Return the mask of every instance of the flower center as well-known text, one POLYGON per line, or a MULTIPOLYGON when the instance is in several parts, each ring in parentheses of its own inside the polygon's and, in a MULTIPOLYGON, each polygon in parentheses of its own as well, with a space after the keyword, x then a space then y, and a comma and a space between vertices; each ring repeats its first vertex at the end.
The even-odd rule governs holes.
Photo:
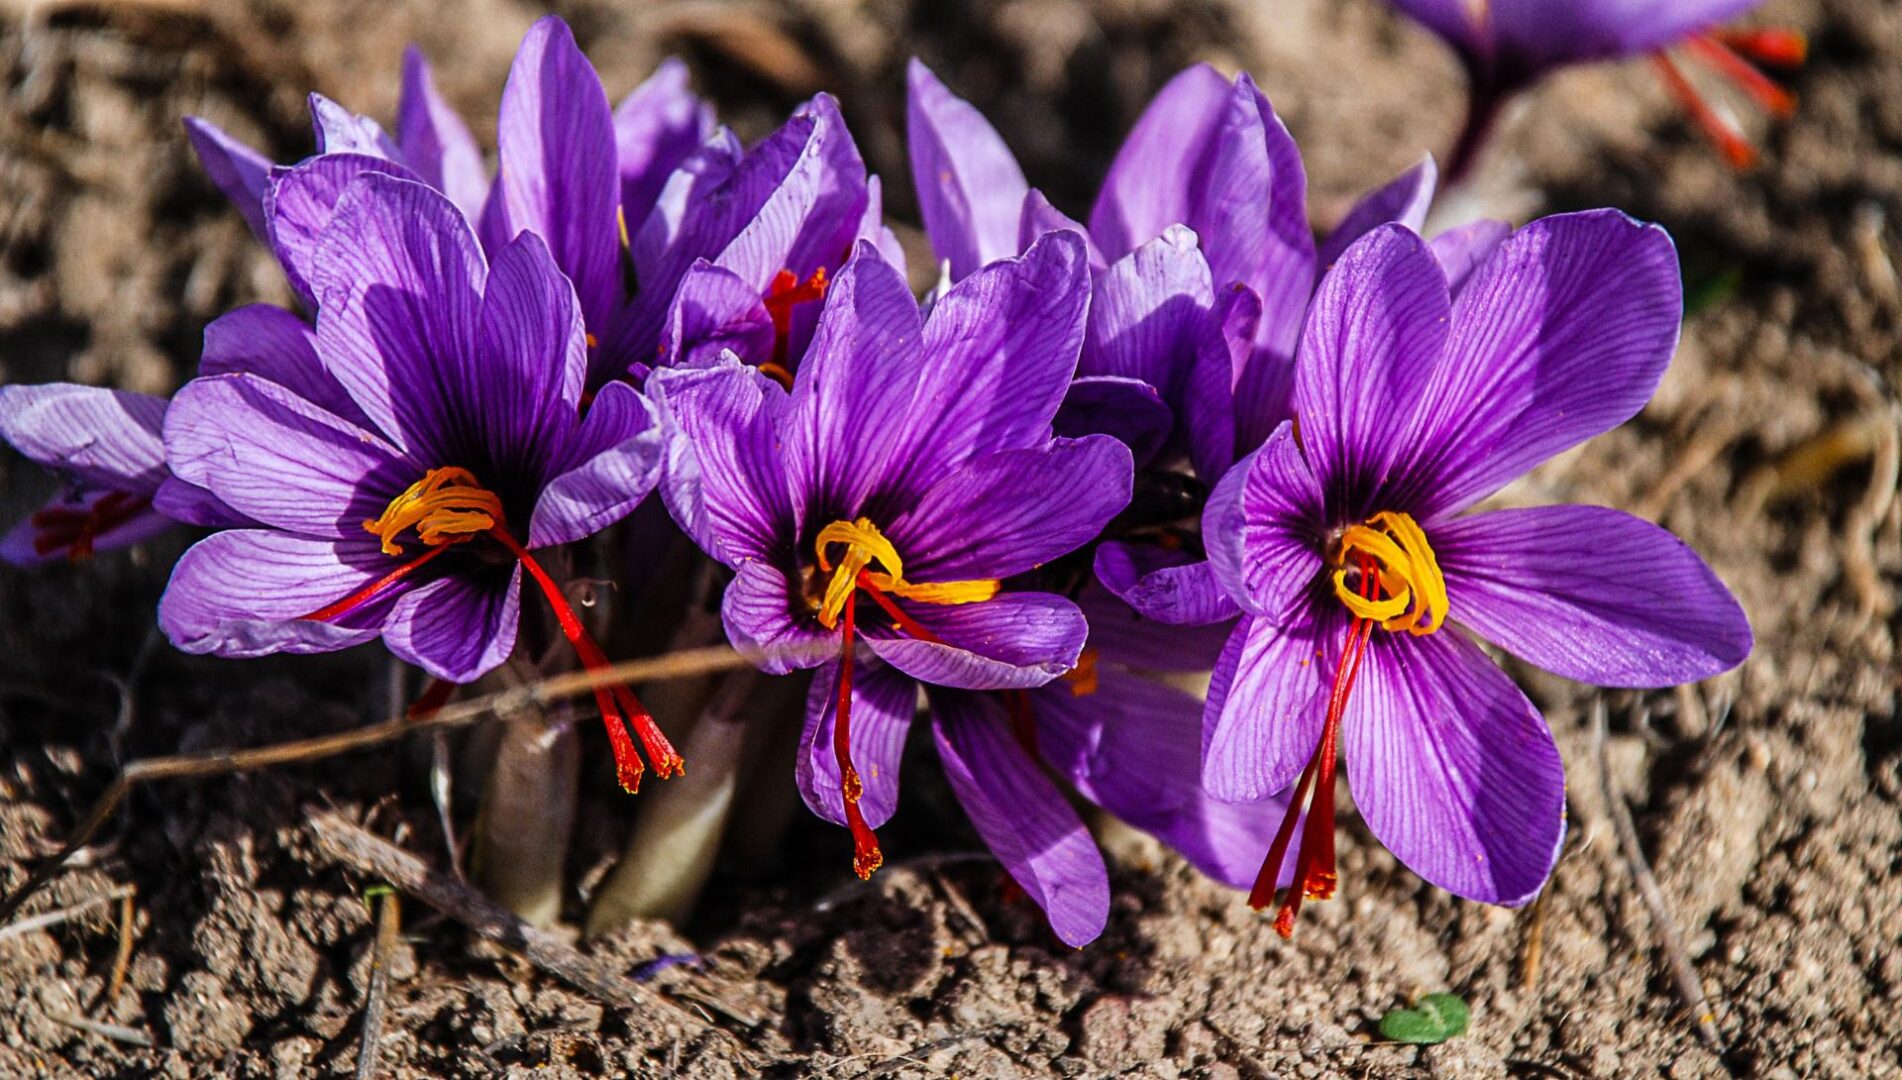
POLYGON ((824 267, 820 267, 802 282, 791 269, 782 269, 776 273, 763 296, 763 303, 771 318, 775 333, 774 354, 770 361, 760 365, 760 369, 790 390, 792 375, 787 363, 788 359, 793 309, 796 305, 823 300, 829 283, 824 267))
POLYGON ((1357 619, 1378 622, 1383 629, 1423 635, 1439 630, 1448 610, 1448 597, 1444 578, 1425 533, 1409 514, 1387 511, 1375 515, 1364 524, 1350 526, 1341 536, 1339 564, 1332 576, 1336 595, 1357 619), (1349 585, 1350 572, 1355 577, 1376 575, 1379 588, 1371 592, 1349 585))
POLYGON ((43 556, 64 548, 70 561, 81 562, 92 556, 97 538, 149 509, 150 498, 117 491, 109 491, 87 506, 53 506, 37 511, 27 520, 34 531, 32 543, 35 554, 43 556))
MULTIPOLYGON (((542 592, 586 671, 597 675, 613 666, 586 630, 562 588, 506 527, 501 499, 483 486, 469 470, 454 466, 429 469, 422 478, 392 500, 378 518, 363 522, 366 530, 380 539, 384 555, 401 555, 400 534, 413 527, 427 549, 356 592, 299 618, 324 622, 335 620, 382 596, 390 588, 457 545, 486 534, 516 559, 542 592)), ((604 680, 592 690, 611 744, 621 785, 631 793, 637 791, 644 768, 628 730, 631 726, 661 778, 682 774, 685 764, 629 687, 618 681, 604 680)), ((424 711, 433 711, 441 702, 435 701, 424 711)))
POLYGON ((904 611, 891 597, 936 604, 959 604, 986 601, 996 596, 1002 584, 996 580, 977 580, 940 583, 912 583, 904 581, 902 558, 868 517, 853 521, 837 520, 821 529, 814 543, 820 572, 831 574, 815 618, 827 629, 841 629, 842 647, 832 746, 841 776, 841 792, 848 826, 854 836, 854 871, 865 880, 883 863, 875 833, 868 825, 859 806, 863 791, 862 780, 850 753, 850 703, 856 629, 856 599, 864 591, 905 634, 917 640, 938 642, 942 639, 904 611), (846 548, 835 566, 830 553, 834 546, 846 548), (869 570, 874 562, 884 567, 884 573, 869 570))

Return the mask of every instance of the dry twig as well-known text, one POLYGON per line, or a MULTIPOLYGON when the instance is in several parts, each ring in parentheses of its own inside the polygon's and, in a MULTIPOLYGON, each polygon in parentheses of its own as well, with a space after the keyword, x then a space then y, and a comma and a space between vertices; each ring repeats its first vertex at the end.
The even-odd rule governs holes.
POLYGON ((121 898, 118 927, 118 942, 113 965, 107 986, 97 1007, 109 1010, 116 1001, 124 985, 134 944, 133 929, 135 913, 134 899, 135 887, 127 886, 121 898))
POLYGON ((1698 1037, 1721 1058, 1726 1049, 1716 1025, 1716 1017, 1703 988, 1701 980, 1684 947, 1661 890, 1644 856, 1630 811, 1612 780, 1606 749, 1607 708, 1602 696, 1595 698, 1592 709, 1594 754, 1600 774, 1602 794, 1630 871, 1649 914, 1679 993, 1693 1017, 1698 1037))
POLYGON ((136 888, 131 885, 121 885, 74 905, 28 917, 0 927, 0 941, 63 923, 121 898, 130 898, 136 888))
POLYGON ((390 979, 390 971, 400 928, 400 900, 396 891, 384 889, 379 896, 370 980, 366 995, 355 1076, 359 1080, 369 1080, 376 1075, 390 979))

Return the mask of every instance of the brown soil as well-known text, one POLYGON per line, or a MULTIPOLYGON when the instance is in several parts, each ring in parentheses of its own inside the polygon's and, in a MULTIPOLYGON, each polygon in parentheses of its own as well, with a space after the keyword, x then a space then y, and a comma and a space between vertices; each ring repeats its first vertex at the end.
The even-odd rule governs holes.
MULTIPOLYGON (((1534 94, 1483 167, 1485 199, 1520 212, 1609 204, 1669 225, 1703 296, 1665 389, 1637 421, 1535 475, 1528 497, 1611 503, 1657 519, 1691 540, 1744 600, 1759 640, 1741 672, 1676 694, 1613 695, 1606 758, 1731 1052, 1722 1060, 1699 1044, 1607 815, 1585 689, 1513 668, 1548 713, 1570 765, 1572 838, 1541 913, 1474 906, 1422 885, 1351 820, 1341 834, 1342 897, 1311 909, 1294 941, 1151 845, 1121 846, 1109 931, 1083 951, 1062 948, 989 862, 936 858, 975 841, 927 772, 911 785, 886 872, 851 887, 840 837, 802 818, 766 877, 721 873, 701 914, 679 931, 655 924, 591 948, 620 966, 695 949, 702 962, 654 977, 654 988, 725 1003, 707 1028, 603 1007, 411 905, 383 1053, 390 1074, 921 1076, 1902 1076, 1902 750, 1894 593, 1902 562, 1894 482, 1902 295, 1887 253, 1902 236, 1902 10, 1883 0, 1776 0, 1764 15, 1811 32, 1798 118, 1765 134, 1766 164, 1750 175, 1730 172, 1675 113, 1643 64, 1573 73, 1534 94), (1434 1049, 1380 1043, 1374 1022, 1419 993, 1452 989, 1473 1004, 1472 1032, 1434 1049), (1535 923, 1543 946, 1534 985, 1522 968, 1535 923)), ((190 375, 203 323, 238 302, 288 299, 275 268, 191 162, 177 119, 201 113, 288 157, 308 148, 301 95, 315 87, 377 116, 391 114, 401 43, 420 40, 452 97, 486 128, 513 45, 536 11, 508 0, 382 5, 353 0, 274 0, 253 6, 96 0, 50 4, 0 27, 0 368, 8 382, 69 378, 165 392, 190 375)), ((664 50, 685 54, 725 115, 750 137, 818 85, 837 90, 899 217, 911 215, 902 155, 902 61, 915 50, 990 114, 1057 202, 1079 213, 1123 131, 1160 80, 1196 58, 1254 71, 1303 143, 1322 221, 1366 184, 1450 143, 1461 96, 1445 51, 1370 0, 990 0, 969 4, 802 0, 777 10, 727 2, 644 7, 572 0, 561 4, 614 91, 631 86, 664 50)), ((108 912, 0 942, 0 1075, 338 1075, 353 1069, 372 929, 362 881, 320 855, 305 822, 314 809, 340 807, 441 865, 424 746, 269 773, 146 789, 29 911, 137 885, 136 940, 125 993, 100 1005, 117 942, 108 912), (75 1015, 146 1032, 149 1048, 78 1030, 75 1015)), ((152 608, 180 538, 139 553, 0 579, 0 885, 15 887, 130 758, 340 730, 384 715, 384 664, 375 654, 234 664, 183 658, 155 639, 152 608)), ((598 761, 590 765, 574 876, 594 881, 629 812, 598 761)), ((47 490, 43 476, 6 458, 0 516, 10 521, 47 490)))

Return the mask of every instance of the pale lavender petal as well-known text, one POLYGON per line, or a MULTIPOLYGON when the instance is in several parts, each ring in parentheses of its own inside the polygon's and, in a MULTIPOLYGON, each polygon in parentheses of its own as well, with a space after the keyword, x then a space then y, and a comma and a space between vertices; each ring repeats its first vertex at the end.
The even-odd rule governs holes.
POLYGON ((1084 226, 1053 206, 1039 190, 1031 189, 1024 200, 1020 215, 1017 251, 1025 251, 1048 232, 1066 231, 1076 234, 1084 241, 1093 275, 1102 273, 1107 267, 1107 262, 1084 226))
MULTIPOLYGON (((1493 492, 1550 456, 1622 424, 1650 399, 1674 352, 1681 325, 1682 289, 1676 252, 1669 236, 1660 226, 1643 224, 1613 209, 1553 216, 1533 222, 1510 237, 1471 278, 1454 306, 1444 360, 1433 369, 1431 381, 1400 382, 1394 390, 1416 402, 1421 426, 1405 437, 1405 473, 1389 483, 1390 498, 1421 519, 1454 513, 1493 492)), ((1305 414, 1302 431, 1313 446, 1305 414)))
POLYGON ((1110 376, 1086 376, 1073 380, 1052 423, 1055 434, 1073 439, 1095 434, 1111 435, 1128 446, 1138 466, 1149 464, 1160 455, 1175 425, 1175 415, 1155 387, 1138 379, 1110 376))
POLYGON ((403 154, 396 144, 375 120, 353 113, 321 93, 310 93, 308 99, 318 155, 345 153, 363 154, 398 162, 403 154))
POLYGON ((382 433, 420 459, 450 460, 459 437, 441 408, 444 397, 455 400, 459 387, 486 376, 474 362, 480 354, 477 331, 486 264, 468 225, 446 197, 421 183, 373 174, 360 176, 345 193, 317 248, 318 350, 326 368, 382 433))
POLYGON ((232 509, 208 490, 182 480, 175 476, 167 476, 152 497, 152 508, 170 521, 209 528, 255 527, 256 522, 232 509))
MULTIPOLYGON (((386 604, 367 605, 361 620, 344 619, 346 625, 302 619, 358 591, 389 573, 395 561, 381 554, 373 537, 339 542, 258 529, 235 529, 219 532, 190 548, 178 563, 158 607, 158 624, 174 646, 185 652, 244 658, 280 652, 305 653, 333 651, 375 639, 386 604)), ((403 581, 388 591, 393 598, 412 586, 403 581)))
POLYGON ((392 604, 383 629, 384 644, 399 658, 421 668, 434 677, 455 684, 469 684, 505 662, 514 647, 518 631, 522 568, 518 562, 513 568, 447 576, 409 591, 392 604))
POLYGON ((38 465, 89 485, 149 496, 167 476, 160 432, 167 405, 163 397, 68 383, 0 386, 0 437, 38 465))
POLYGON ((730 567, 738 567, 744 560, 766 558, 800 530, 800 518, 791 494, 779 431, 787 405, 786 394, 755 370, 731 361, 720 367, 690 370, 662 369, 648 381, 666 438, 666 465, 660 487, 671 516, 708 554, 730 567))
POLYGON ((1203 538, 1213 571, 1233 600, 1250 613, 1277 624, 1301 617, 1322 574, 1327 521, 1323 514, 1321 489, 1295 438, 1292 424, 1283 424, 1255 455, 1226 474, 1204 509, 1203 538))
POLYGON ((1107 921, 1109 902, 1107 871, 1093 838, 1074 810, 1037 763, 1016 740, 1002 708, 991 695, 934 692, 929 695, 935 743, 951 786, 981 837, 1021 888, 1044 910, 1058 939, 1079 948, 1098 937, 1107 921))
POLYGON ((866 182, 866 204, 855 239, 854 248, 857 242, 869 242, 876 248, 884 259, 904 276, 906 272, 907 262, 903 247, 893 230, 883 223, 882 182, 877 175, 869 175, 866 182))
POLYGON ((438 92, 428 61, 414 44, 405 49, 397 122, 397 140, 405 163, 425 182, 443 191, 472 223, 479 219, 490 184, 480 150, 460 116, 438 92))
POLYGON ((1452 617, 1509 652, 1564 677, 1599 686, 1650 688, 1697 681, 1733 668, 1748 655, 1753 641, 1748 621, 1735 598, 1696 553, 1667 530, 1615 510, 1586 506, 1554 506, 1491 512, 1444 522, 1430 536, 1448 587, 1452 617))
POLYGON ((1435 235, 1428 244, 1444 270, 1451 293, 1457 298, 1474 271, 1487 260, 1513 230, 1508 222, 1490 219, 1482 219, 1435 235))
POLYGON ((1354 205, 1328 236, 1317 254, 1317 272, 1324 273, 1352 243, 1376 226, 1389 223, 1398 223, 1417 233, 1424 233, 1425 220, 1436 191, 1438 177, 1437 164, 1429 153, 1422 161, 1387 184, 1367 194, 1354 205))
POLYGON ((612 115, 620 181, 620 205, 631 228, 638 226, 651 211, 669 175, 694 153, 713 131, 713 109, 690 92, 688 67, 678 59, 666 58, 648 78, 617 105, 612 115))
POLYGON ((264 206, 272 164, 264 155, 232 137, 214 124, 195 116, 187 116, 183 122, 194 150, 211 181, 232 203, 257 237, 265 240, 268 236, 264 206))
POLYGON ((646 401, 628 384, 613 383, 603 388, 594 400, 573 441, 570 460, 562 471, 546 480, 533 510, 527 544, 531 549, 572 542, 593 535, 630 514, 659 480, 663 451, 662 435, 646 401))
POLYGON ((731 352, 737 357, 756 365, 773 359, 776 337, 775 325, 762 300, 762 291, 727 268, 712 265, 702 260, 689 269, 676 292, 663 335, 662 365, 681 367, 705 367, 717 361, 723 352, 731 352))
POLYGON ((1301 344, 1292 404, 1301 429, 1301 446, 1323 488, 1329 508, 1343 521, 1360 521, 1378 511, 1416 505, 1392 494, 1391 477, 1419 451, 1422 428, 1440 422, 1435 402, 1421 393, 1443 362, 1450 304, 1444 277, 1423 240, 1402 226, 1384 225, 1368 233, 1338 260, 1320 284, 1301 344))
POLYGON ((1547 881, 1566 829, 1563 765, 1548 726, 1522 692, 1472 642, 1456 632, 1417 636, 1376 632, 1370 642, 1347 707, 1341 735, 1348 779, 1359 811, 1373 834, 1419 877, 1468 899, 1511 906, 1529 901, 1547 881))
POLYGON ((1095 555, 1094 572, 1103 585, 1145 618, 1170 626, 1221 623, 1243 614, 1206 559, 1197 559, 1185 552, 1149 543, 1113 541, 1099 545, 1095 555))
POLYGON ((180 479, 207 489, 234 510, 264 524, 315 537, 367 537, 362 523, 380 516, 390 500, 420 476, 376 435, 321 410, 274 383, 250 375, 234 374, 196 379, 181 390, 166 413, 165 442, 168 463, 180 479))
POLYGON ((1160 234, 1170 225, 1189 223, 1192 183, 1208 152, 1208 144, 1221 127, 1233 88, 1229 80, 1205 63, 1184 70, 1159 91, 1131 131, 1111 165, 1090 216, 1090 233, 1109 259, 1119 258, 1160 234))
POLYGON ((920 640, 874 622, 875 606, 859 604, 861 629, 871 649, 886 662, 927 684, 966 689, 1018 689, 1040 686, 1075 667, 1087 635, 1087 625, 1077 605, 1062 597, 1040 592, 1007 592, 987 601, 958 605, 936 605, 898 600, 899 605, 939 641, 920 640))
POLYGON ((316 335, 310 325, 293 313, 271 305, 257 304, 235 308, 206 326, 198 374, 205 376, 239 373, 252 374, 279 384, 309 402, 362 427, 370 424, 362 411, 324 367, 316 349, 316 335))
POLYGON ((818 94, 798 113, 812 120, 810 133, 799 153, 753 217, 721 253, 717 261, 765 289, 780 270, 789 269, 803 281, 820 268, 835 272, 853 252, 866 210, 868 193, 865 166, 835 101, 829 94, 818 94))
POLYGON ((353 180, 367 173, 379 173, 421 182, 415 174, 399 163, 366 154, 340 152, 313 157, 289 169, 273 169, 264 210, 270 244, 294 291, 308 305, 318 304, 316 263, 319 238, 334 216, 338 202, 353 180))
POLYGON ((784 573, 769 561, 751 560, 741 563, 722 600, 722 620, 733 647, 764 672, 777 675, 817 666, 839 657, 839 633, 822 631, 812 616, 794 617, 794 609, 804 610, 804 602, 784 573))
POLYGON ((1172 226, 1156 239, 1143 244, 1108 268, 1095 282, 1088 317, 1086 337, 1077 369, 1079 375, 1110 375, 1140 379, 1156 387, 1166 402, 1178 402, 1197 358, 1198 345, 1214 300, 1209 266, 1198 247, 1196 235, 1185 227, 1172 226))
POLYGON ((1089 543, 1129 501, 1133 467, 1129 450, 1113 437, 1095 435, 1080 439, 1059 439, 1033 449, 1001 451, 972 459, 934 483, 911 508, 891 522, 885 533, 904 557, 907 580, 925 582, 1007 578, 1025 572, 1089 543))
POLYGON ((923 330, 923 355, 928 359, 916 376, 916 391, 902 410, 901 432, 890 466, 898 473, 889 477, 895 491, 915 492, 964 460, 992 451, 1036 445, 1050 437, 1052 421, 1075 372, 1089 299, 1088 273, 1082 244, 1073 233, 1052 233, 1039 240, 1023 257, 996 262, 956 284, 935 304, 923 330))
POLYGON ((1137 828, 1151 833, 1214 879, 1240 889, 1251 885, 1286 810, 1285 798, 1246 804, 1223 803, 1209 798, 1201 788, 1199 732, 1203 702, 1181 691, 1125 672, 1104 669, 1093 692, 1078 695, 1069 684, 1057 684, 1031 693, 1028 699, 1035 722, 1038 753, 1084 797, 1137 828))
POLYGON ((1028 187, 1019 164, 996 131, 975 107, 955 96, 915 57, 908 69, 907 138, 913 176, 925 229, 939 258, 950 263, 953 281, 971 274, 989 262, 1017 254, 1020 217, 1028 187))
POLYGON ((1349 623, 1338 604, 1319 607, 1310 616, 1278 627, 1261 618, 1242 618, 1215 669, 1204 711, 1202 771, 1203 786, 1213 797, 1226 802, 1258 802, 1292 785, 1314 754, 1321 738, 1329 692, 1349 623))
MULTIPOLYGON (((854 664, 849 722, 850 756, 862 784, 859 806, 868 826, 875 829, 886 823, 897 809, 901 763, 907 734, 918 709, 918 688, 915 680, 888 666, 874 663, 854 664)), ((840 664, 832 661, 815 674, 809 693, 796 766, 796 781, 806 805, 821 818, 839 825, 847 824, 841 788, 841 772, 834 746, 840 664)))
MULTIPOLYGON (((603 326, 621 302, 617 217, 621 189, 615 156, 616 134, 608 102, 596 72, 579 49, 568 26, 556 16, 546 16, 531 26, 517 53, 504 89, 497 124, 501 204, 510 236, 525 230, 539 234, 575 287, 589 326, 603 326)), ((611 373, 596 372, 596 383, 611 373)))

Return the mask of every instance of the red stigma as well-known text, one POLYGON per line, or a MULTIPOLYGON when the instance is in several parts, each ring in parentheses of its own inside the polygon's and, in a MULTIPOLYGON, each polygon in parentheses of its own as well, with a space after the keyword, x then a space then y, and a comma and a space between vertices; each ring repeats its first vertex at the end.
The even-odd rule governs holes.
MULTIPOLYGON (((1341 722, 1375 622, 1357 617, 1350 626, 1329 696, 1321 740, 1297 782, 1288 807, 1249 896, 1251 908, 1263 910, 1274 900, 1281 868, 1311 789, 1312 797, 1296 858, 1294 880, 1285 891, 1275 921, 1276 932, 1289 939, 1303 899, 1327 900, 1333 896, 1338 879, 1334 847, 1335 815, 1334 795, 1341 722)), ((1377 568, 1370 555, 1360 554, 1361 596, 1372 600, 1379 591, 1377 568)))
POLYGON ((89 506, 53 506, 37 511, 28 518, 29 526, 35 530, 32 544, 35 555, 46 556, 65 548, 69 561, 78 562, 91 558, 98 537, 126 523, 151 507, 150 498, 111 490, 100 497, 89 506))
MULTIPOLYGON (((1799 32, 1783 29, 1716 31, 1692 35, 1686 39, 1686 52, 1777 118, 1789 118, 1796 109, 1796 97, 1762 72, 1756 63, 1788 69, 1802 65, 1807 55, 1807 41, 1799 32)), ((1757 161, 1758 152, 1739 130, 1707 102, 1669 55, 1658 51, 1652 58, 1667 91, 1736 169, 1748 168, 1757 161)))
POLYGON ((760 369, 789 387, 792 379, 787 365, 793 310, 799 304, 821 301, 824 297, 829 283, 825 267, 818 267, 803 283, 793 270, 782 269, 776 273, 763 296, 762 301, 771 318, 774 330, 774 352, 770 363, 760 365, 760 369))

